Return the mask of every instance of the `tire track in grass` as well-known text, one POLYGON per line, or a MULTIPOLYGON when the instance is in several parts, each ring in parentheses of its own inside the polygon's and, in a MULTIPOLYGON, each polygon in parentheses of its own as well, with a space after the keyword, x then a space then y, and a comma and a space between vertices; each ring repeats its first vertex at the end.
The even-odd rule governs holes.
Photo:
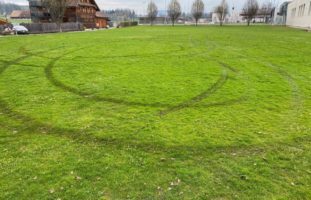
POLYGON ((28 54, 26 55, 25 55, 21 57, 11 61, 3 61, 1 62, 5 65, 1 67, 0 70, 0 75, 8 68, 12 65, 13 65, 22 61, 32 56, 28 54))
MULTIPOLYGON (((62 89, 63 90, 87 99, 97 101, 101 101, 130 106, 154 107, 158 108, 159 107, 168 107, 172 106, 170 104, 158 103, 144 103, 128 101, 123 100, 114 98, 107 97, 103 97, 99 96, 87 91, 82 91, 73 87, 70 86, 63 83, 57 79, 55 77, 53 73, 53 69, 55 66, 57 61, 61 60, 62 59, 67 55, 69 55, 74 52, 68 52, 64 54, 50 61, 50 62, 45 68, 45 75, 48 80, 55 86, 62 89)), ((160 55, 166 55, 171 52, 165 51, 167 52, 160 52, 151 54, 133 55, 113 56, 109 56, 97 57, 102 59, 113 58, 121 58, 142 57, 150 57, 160 55)), ((179 45, 179 50, 178 48, 177 52, 181 52, 184 51, 184 47, 179 45)), ((83 50, 84 49, 80 49, 76 51, 83 50)), ((90 58, 88 57, 83 57, 86 58, 90 58)))
POLYGON ((303 130, 307 130, 309 128, 306 126, 301 126, 298 121, 299 115, 302 111, 303 113, 304 104, 300 90, 298 85, 294 78, 286 71, 281 67, 265 61, 261 61, 262 64, 271 69, 286 81, 290 88, 291 92, 291 102, 292 108, 288 110, 287 116, 289 116, 284 119, 283 124, 290 127, 288 128, 295 132, 303 130))
MULTIPOLYGON (((163 111, 160 111, 160 115, 164 115, 170 112, 176 111, 182 109, 200 101, 201 101, 211 95, 210 93, 214 93, 224 85, 228 78, 227 72, 223 72, 218 81, 209 88, 197 96, 183 102, 176 106, 170 104, 162 103, 144 103, 129 101, 108 97, 104 97, 95 95, 91 92, 86 91, 82 91, 78 89, 71 86, 65 84, 56 78, 53 73, 53 69, 58 61, 62 59, 67 55, 69 55, 73 52, 68 52, 56 58, 49 63, 45 68, 45 74, 47 79, 55 86, 63 90, 87 99, 95 101, 100 101, 107 102, 129 106, 153 107, 154 108, 167 108, 163 111), (220 83, 224 81, 224 84, 220 83)), ((116 56, 96 57, 100 59, 113 58, 120 58, 143 57, 149 57, 161 55, 166 55, 171 52, 160 52, 152 54, 132 55, 116 56)), ((224 68, 226 68, 234 72, 238 72, 234 68, 224 63, 218 61, 214 59, 212 59, 220 64, 224 68)), ((194 52, 189 54, 193 56, 198 55, 205 55, 207 52, 203 52, 198 53, 194 51, 194 52)), ((208 51, 213 51, 216 47, 215 43, 209 47, 208 51)), ((192 44, 191 47, 197 47, 192 40, 191 36, 189 36, 190 43, 192 44)), ((180 46, 179 52, 184 51, 184 47, 180 46)), ((227 105, 234 102, 234 101, 229 100, 229 102, 227 105)), ((211 107, 213 105, 207 105, 207 107, 211 107)), ((221 102, 225 105, 227 102, 221 102)), ((83 58, 88 58, 87 56, 83 58)))
MULTIPOLYGON (((53 69, 58 61, 60 60, 67 55, 69 55, 72 53, 66 53, 50 61, 50 62, 45 68, 45 73, 46 77, 54 86, 62 89, 63 90, 79 96, 90 100, 107 102, 124 105, 131 106, 153 107, 156 108, 171 108, 172 106, 171 104, 159 103, 144 103, 129 101, 109 97, 105 97, 99 96, 87 91, 82 91, 78 89, 71 86, 67 85, 60 81, 54 76, 53 69)), ((139 57, 139 55, 127 55, 125 56, 116 56, 119 58, 123 57, 127 58, 132 57, 139 57)), ((194 98, 200 99, 203 99, 204 95, 205 94, 202 94, 208 92, 206 91, 200 95, 194 98)), ((149 57, 159 55, 157 54, 146 54, 148 58, 149 57)), ((219 79, 214 85, 217 84, 218 86, 218 84, 219 79)), ((144 57, 146 55, 140 55, 140 56, 144 57)), ((223 76, 219 78, 222 80, 223 76)), ((167 52, 164 54, 167 55, 167 52)), ((108 57, 111 58, 115 58, 113 57, 108 57)), ((226 67, 225 65, 222 66, 226 67)), ((100 58, 102 57, 97 57, 100 58)))
POLYGON ((87 91, 82 91, 78 89, 63 83, 56 78, 55 77, 53 73, 53 69, 55 66, 57 61, 61 60, 65 55, 62 55, 50 61, 50 62, 45 68, 45 75, 46 77, 54 86, 59 88, 63 90, 76 95, 90 100, 97 101, 109 102, 111 103, 124 105, 131 106, 153 107, 168 107, 172 106, 170 104, 158 103, 143 103, 137 102, 127 101, 120 99, 113 98, 107 97, 103 97, 99 96, 87 91))
POLYGON ((224 69, 220 77, 211 87, 204 91, 200 94, 182 103, 175 106, 169 107, 168 109, 160 111, 158 115, 163 116, 169 114, 169 113, 178 111, 182 109, 190 107, 194 104, 203 100, 207 98, 219 90, 225 84, 228 79, 228 73, 226 69, 224 69))
MULTIPOLYGON (((260 145, 251 145, 253 144, 247 145, 237 146, 233 145, 221 146, 192 146, 184 145, 168 146, 161 144, 157 144, 153 142, 148 142, 140 143, 140 141, 130 141, 121 139, 105 138, 100 138, 86 132, 87 131, 72 129, 68 129, 54 126, 50 124, 44 123, 18 112, 11 108, 9 106, 6 102, 0 99, 0 109, 4 114, 12 119, 22 123, 23 127, 21 132, 30 135, 51 135, 70 139, 76 142, 82 143, 86 143, 111 146, 113 148, 133 148, 155 154, 155 151, 169 153, 167 154, 178 152, 185 152, 185 157, 193 155, 204 155, 208 152, 214 153, 231 152, 242 151, 244 156, 252 153, 260 151, 264 152, 265 148, 260 145), (25 133, 24 131, 30 131, 25 133), (36 130, 37 132, 32 131, 36 130)), ((0 76, 9 66, 19 64, 17 63, 29 57, 26 55, 22 57, 5 63, 8 64, 0 69, 0 76)), ((302 141, 311 140, 310 136, 299 136, 291 139, 294 141, 302 141)), ((272 142, 264 143, 265 145, 280 144, 286 143, 284 141, 276 143, 272 142)), ((295 80, 290 77, 287 77, 290 82, 295 80)), ((286 77, 286 73, 289 75, 287 72, 278 72, 280 73, 284 73, 283 76, 286 77)), ((296 84, 293 82, 294 86, 296 84)))
POLYGON ((298 85, 294 78, 285 70, 283 68, 272 63, 267 61, 263 57, 257 56, 248 56, 244 54, 240 53, 233 53, 243 58, 245 58, 249 60, 253 60, 253 62, 256 62, 261 64, 265 66, 264 67, 268 68, 272 70, 276 73, 278 74, 287 82, 291 89, 293 97, 293 103, 297 110, 302 110, 303 108, 303 103, 301 97, 300 90, 298 85))
POLYGON ((272 69, 277 73, 285 80, 286 80, 291 88, 292 93, 293 97, 293 101, 294 105, 295 106, 297 110, 301 110, 303 106, 303 103, 301 97, 300 90, 298 85, 294 79, 288 72, 284 70, 280 67, 273 64, 269 62, 263 62, 261 63, 268 67, 272 69))
MULTIPOLYGON (((70 140, 79 144, 96 145, 116 149, 137 149, 152 154, 164 152, 164 153, 169 154, 176 155, 176 152, 183 152, 182 155, 191 159, 193 155, 199 155, 206 156, 206 153, 221 153, 219 154, 227 153, 238 153, 244 156, 265 153, 266 149, 265 146, 287 145, 293 143, 311 141, 311 137, 307 135, 299 136, 278 142, 270 141, 272 142, 244 145, 229 145, 225 146, 221 145, 214 145, 210 146, 202 145, 195 146, 182 144, 171 146, 164 145, 163 143, 156 143, 153 141, 143 142, 139 140, 132 140, 117 138, 97 137, 86 131, 70 128, 64 128, 44 123, 18 112, 11 109, 4 101, 0 99, 0 109, 3 114, 16 121, 22 123, 22 128, 18 134, 9 137, 17 137, 21 135, 54 136, 70 140)), ((1 121, 0 125, 2 125, 1 121)))
MULTIPOLYGON (((224 86, 228 79, 228 70, 233 71, 231 72, 237 73, 238 71, 233 67, 225 63, 219 61, 208 56, 209 59, 214 61, 220 64, 223 70, 223 71, 217 82, 212 85, 211 87, 204 91, 200 94, 182 103, 172 107, 170 107, 165 110, 160 111, 159 114, 161 116, 167 115, 167 114, 178 111, 185 108, 194 107, 205 107, 205 108, 217 106, 221 106, 230 105, 241 102, 241 101, 246 99, 245 97, 241 97, 237 99, 234 99, 222 102, 219 102, 208 104, 204 106, 195 106, 193 105, 207 98, 215 93, 224 86)), ((198 52, 192 53, 195 55, 206 55, 206 53, 213 51, 216 47, 215 43, 207 49, 207 51, 202 52, 198 52)), ((189 40, 191 44, 192 47, 196 48, 197 44, 193 41, 191 35, 189 35, 189 40)))
POLYGON ((270 62, 266 61, 267 60, 262 57, 258 56, 252 56, 254 57, 248 56, 244 55, 246 54, 237 53, 237 55, 241 56, 241 57, 253 60, 255 62, 256 62, 273 71, 277 74, 284 80, 287 82, 291 90, 292 96, 292 101, 296 111, 296 114, 300 112, 303 108, 303 102, 301 93, 298 85, 292 75, 291 75, 285 70, 281 67, 270 62))
MULTIPOLYGON (((10 118, 18 122, 22 123, 22 132, 25 131, 28 135, 27 131, 31 131, 31 134, 44 135, 51 135, 68 138, 76 142, 87 143, 94 143, 100 145, 107 145, 115 147, 129 146, 129 145, 143 150, 153 152, 154 150, 161 151, 163 148, 162 144, 156 144, 147 142, 145 143, 138 143, 135 141, 125 141, 122 139, 107 138, 103 138, 97 137, 88 132, 88 130, 72 129, 57 127, 52 124, 48 124, 37 120, 29 116, 23 114, 10 108, 10 106, 4 101, 0 98, 0 108, 1 112, 10 118)), ((35 55, 36 54, 30 54, 9 62, 8 62, 6 66, 0 71, 0 75, 8 68, 12 65, 17 65, 21 61, 35 55)), ((192 151, 196 151, 200 149, 195 147, 179 145, 175 147, 164 147, 169 151, 173 151, 187 148, 192 151)), ((197 97, 198 99, 203 97, 197 97)))
MULTIPOLYGON (((268 61, 264 58, 259 56, 248 56, 244 54, 238 53, 235 54, 238 55, 244 58, 246 58, 260 64, 265 68, 267 68, 274 72, 274 73, 279 75, 282 79, 286 81, 291 91, 292 98, 291 102, 293 109, 291 109, 287 115, 288 117, 284 118, 286 119, 282 121, 282 124, 284 124, 288 126, 292 129, 294 125, 298 126, 297 118, 298 118, 300 112, 302 112, 304 105, 302 94, 301 94, 299 86, 292 75, 287 72, 287 71, 283 69, 284 67, 279 66, 268 61)), ((302 128, 305 129, 305 127, 302 128)))
MULTIPOLYGON (((266 150, 260 144, 256 145, 245 145, 215 146, 192 146, 186 145, 166 146, 162 144, 157 144, 153 142, 149 142, 131 141, 121 139, 111 138, 101 138, 93 135, 83 130, 63 128, 54 126, 51 124, 44 123, 23 114, 10 108, 8 104, 0 98, 0 109, 3 114, 12 119, 18 122, 22 123, 22 129, 20 134, 24 133, 26 135, 51 135, 59 137, 66 138, 78 143, 85 144, 92 144, 108 146, 116 149, 125 148, 125 149, 132 148, 138 149, 147 152, 154 154, 156 150, 158 152, 163 152, 174 155, 176 151, 177 152, 184 152, 184 157, 191 157, 194 155, 204 155, 208 152, 217 153, 230 152, 234 152, 241 151, 245 157, 245 153, 253 154, 255 152, 263 152, 266 150)), ((295 141, 303 141, 311 139, 309 136, 301 136, 294 138, 288 142, 295 141)), ((4 67, 7 68, 16 63, 29 57, 25 56, 12 61, 8 65, 4 67)), ((286 144, 286 140, 279 143, 282 144, 286 144)), ((0 76, 4 71, 2 69, 0 76)), ((269 143, 264 143, 267 145, 269 143)))

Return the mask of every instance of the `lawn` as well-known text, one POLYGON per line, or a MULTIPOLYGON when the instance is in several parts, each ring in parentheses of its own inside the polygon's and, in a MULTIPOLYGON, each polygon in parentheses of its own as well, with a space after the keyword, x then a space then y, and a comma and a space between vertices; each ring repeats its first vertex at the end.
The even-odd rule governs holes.
POLYGON ((24 23, 31 23, 31 19, 9 19, 9 23, 12 23, 14 25, 18 25, 24 23))
POLYGON ((0 39, 0 199, 182 199, 311 199, 311 194, 311 97, 311 33, 282 27, 262 26, 193 27, 178 26, 174 27, 140 27, 102 31, 6 37, 0 39))

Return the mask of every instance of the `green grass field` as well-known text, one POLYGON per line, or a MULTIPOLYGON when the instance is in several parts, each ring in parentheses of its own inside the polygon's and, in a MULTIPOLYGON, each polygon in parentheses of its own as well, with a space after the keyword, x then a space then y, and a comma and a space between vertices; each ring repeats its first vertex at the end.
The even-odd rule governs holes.
POLYGON ((178 26, 174 27, 140 27, 90 32, 4 37, 0 41, 0 199, 188 199, 311 199, 311 194, 311 120, 311 34, 303 31, 279 27, 264 26, 190 27, 178 26))
POLYGON ((31 19, 9 19, 9 22, 13 24, 14 25, 18 25, 24 23, 31 23, 31 19))

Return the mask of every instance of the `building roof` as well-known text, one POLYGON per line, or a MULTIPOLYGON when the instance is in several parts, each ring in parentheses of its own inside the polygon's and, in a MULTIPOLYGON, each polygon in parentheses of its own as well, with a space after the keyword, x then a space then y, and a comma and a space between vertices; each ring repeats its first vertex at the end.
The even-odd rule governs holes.
MULTIPOLYGON (((68 3, 68 7, 78 7, 80 6, 93 7, 97 10, 95 11, 100 11, 100 9, 95 0, 90 0, 90 3, 81 2, 81 0, 67 0, 69 1, 68 3)), ((39 0, 30 0, 29 3, 29 5, 35 7, 39 7, 43 6, 41 1, 39 0)))
POLYGON ((0 25, 3 25, 8 23, 6 19, 1 19, 0 17, 0 25))
POLYGON ((103 18, 108 19, 108 17, 106 17, 103 13, 98 11, 99 12, 96 12, 95 16, 98 18, 103 18))
POLYGON ((100 9, 97 4, 95 0, 90 0, 91 3, 84 3, 80 1, 82 0, 70 0, 69 5, 71 7, 85 6, 89 6, 96 7, 94 8, 98 11, 100 11, 100 9))
POLYGON ((30 11, 28 10, 16 10, 12 11, 12 12, 10 16, 10 18, 30 18, 30 11))

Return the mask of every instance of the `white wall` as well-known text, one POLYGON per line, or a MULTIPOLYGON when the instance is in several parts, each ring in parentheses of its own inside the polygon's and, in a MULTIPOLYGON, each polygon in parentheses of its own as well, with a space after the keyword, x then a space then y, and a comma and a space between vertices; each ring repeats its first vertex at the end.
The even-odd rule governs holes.
POLYGON ((288 5, 287 16, 287 20, 286 25, 289 26, 303 28, 311 28, 311 7, 310 9, 311 4, 311 0, 295 0, 288 5))
MULTIPOLYGON (((220 20, 217 13, 212 13, 212 22, 215 23, 220 23, 220 20)), ((224 20, 223 23, 228 23, 229 21, 229 15, 226 15, 224 20)))

